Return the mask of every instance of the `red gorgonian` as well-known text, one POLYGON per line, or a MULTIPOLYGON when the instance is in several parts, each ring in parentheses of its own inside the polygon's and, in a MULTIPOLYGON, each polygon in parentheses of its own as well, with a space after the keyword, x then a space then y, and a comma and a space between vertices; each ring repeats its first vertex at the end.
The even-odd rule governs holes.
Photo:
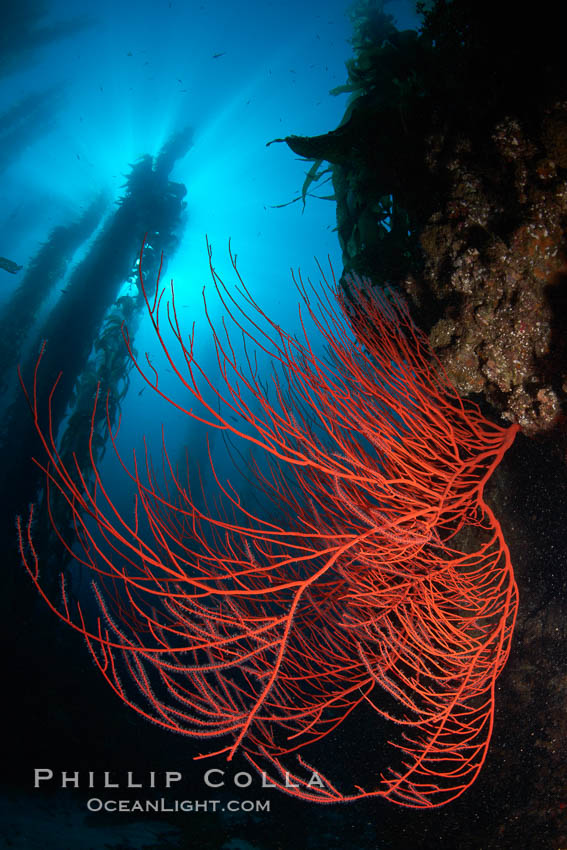
POLYGON ((194 356, 194 331, 186 338, 180 326, 173 287, 168 304, 158 277, 154 295, 144 294, 155 334, 184 391, 185 405, 165 395, 149 358, 134 365, 154 391, 188 416, 254 446, 246 471, 267 511, 262 517, 250 509, 229 482, 220 479, 210 458, 217 494, 192 493, 188 473, 173 465, 163 442, 163 468, 158 476, 148 454, 127 469, 136 498, 133 515, 120 514, 98 471, 92 450, 90 476, 60 458, 51 426, 40 428, 35 389, 41 371, 39 359, 29 400, 46 453, 47 493, 57 491, 67 502, 76 538, 65 542, 70 555, 91 572, 100 615, 91 620, 61 582, 61 600, 52 600, 42 585, 32 534, 33 507, 27 522, 18 521, 20 548, 26 569, 53 612, 82 634, 102 675, 125 703, 162 727, 202 739, 225 738, 209 755, 244 753, 250 764, 292 795, 323 803, 379 796, 405 806, 424 808, 449 803, 472 784, 484 763, 493 727, 495 682, 507 660, 517 609, 517 590, 509 554, 499 523, 483 497, 484 486, 515 437, 517 426, 503 428, 488 421, 474 404, 461 401, 399 295, 376 291, 366 280, 348 280, 349 296, 335 282, 316 288, 297 279, 303 310, 327 347, 324 355, 315 354, 306 332, 300 341, 265 316, 244 285, 231 254, 238 283, 234 296, 210 267, 226 315, 219 330, 210 320, 222 393, 194 356), (393 724, 393 768, 378 767, 374 787, 345 787, 304 760, 306 746, 325 737, 334 746, 344 718, 363 706, 393 724), (275 367, 261 382, 253 348, 269 353, 275 367), (173 330, 174 347, 165 340, 165 325, 173 330), (241 337, 240 356, 231 342, 241 337))

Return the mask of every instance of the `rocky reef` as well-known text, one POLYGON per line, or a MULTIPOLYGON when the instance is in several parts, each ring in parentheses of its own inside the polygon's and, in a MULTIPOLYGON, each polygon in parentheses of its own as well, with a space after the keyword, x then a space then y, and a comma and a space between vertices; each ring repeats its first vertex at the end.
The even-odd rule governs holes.
POLYGON ((354 57, 348 65, 349 82, 337 91, 351 91, 351 99, 339 128, 316 138, 292 136, 285 140, 296 153, 320 163, 331 162, 344 269, 369 276, 375 285, 394 284, 408 295, 416 320, 429 331, 431 343, 461 394, 482 397, 502 418, 519 423, 524 433, 533 434, 562 426, 567 398, 567 351, 561 330, 567 297, 567 263, 564 246, 567 211, 567 78, 562 70, 562 53, 555 6, 546 0, 535 9, 517 7, 508 0, 496 4, 480 0, 439 0, 430 5, 418 4, 424 20, 420 31, 398 31, 380 3, 360 2, 354 11, 354 57))

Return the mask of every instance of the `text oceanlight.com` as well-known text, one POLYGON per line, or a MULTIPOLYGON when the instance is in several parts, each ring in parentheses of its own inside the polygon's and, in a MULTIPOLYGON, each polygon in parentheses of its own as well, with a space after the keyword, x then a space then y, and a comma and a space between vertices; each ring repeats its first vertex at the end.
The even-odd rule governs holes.
POLYGON ((218 800, 167 800, 163 798, 152 800, 148 799, 144 800, 114 799, 105 800, 98 798, 90 798, 85 805, 90 812, 151 813, 177 812, 190 813, 245 812, 256 812, 265 813, 270 812, 270 800, 231 800, 222 802, 218 800))

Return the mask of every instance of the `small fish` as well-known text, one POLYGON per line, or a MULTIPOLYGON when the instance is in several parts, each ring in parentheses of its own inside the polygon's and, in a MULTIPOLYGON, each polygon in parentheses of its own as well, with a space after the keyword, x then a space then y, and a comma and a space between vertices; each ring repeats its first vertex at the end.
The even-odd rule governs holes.
POLYGON ((138 396, 141 396, 144 391, 145 391, 146 387, 145 386, 138 392, 138 396))
POLYGON ((22 269, 22 266, 4 257, 0 257, 0 268, 12 274, 15 274, 22 269))
POLYGON ((212 58, 215 59, 219 58, 225 55, 227 53, 225 52, 220 52, 222 53, 217 53, 213 54, 212 58))

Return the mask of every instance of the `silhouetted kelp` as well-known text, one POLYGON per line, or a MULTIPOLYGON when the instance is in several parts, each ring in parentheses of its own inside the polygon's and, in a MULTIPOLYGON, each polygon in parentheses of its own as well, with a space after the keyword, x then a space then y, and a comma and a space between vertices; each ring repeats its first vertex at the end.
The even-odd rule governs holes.
MULTIPOLYGON (((122 341, 120 326, 125 317, 132 321, 133 313, 144 303, 140 295, 118 297, 124 282, 135 278, 140 243, 147 232, 151 247, 148 257, 148 269, 156 274, 161 250, 175 251, 185 205, 185 186, 169 180, 167 166, 172 167, 176 157, 185 154, 190 144, 190 131, 175 134, 155 160, 161 166, 156 172, 153 157, 144 157, 132 166, 116 209, 107 219, 85 258, 80 261, 67 279, 65 289, 32 340, 24 338, 36 310, 50 289, 60 279, 72 251, 88 236, 101 212, 99 200, 75 225, 53 231, 53 244, 44 246, 34 260, 2 319, 6 333, 3 353, 5 360, 16 371, 15 356, 25 340, 31 352, 20 368, 24 377, 32 375, 40 343, 46 339, 45 364, 53 380, 65 365, 61 392, 52 409, 52 426, 57 429, 66 415, 70 420, 62 444, 69 453, 81 452, 91 425, 90 418, 94 384, 101 379, 113 389, 116 411, 126 383, 130 361, 122 341), (155 250, 156 264, 150 259, 155 250)), ((20 394, 5 413, 1 425, 2 488, 5 502, 16 509, 12 514, 4 513, 2 521, 6 538, 13 539, 13 516, 42 485, 42 478, 27 459, 36 452, 37 440, 25 399, 20 394)), ((47 524, 38 527, 38 535, 49 537, 54 564, 60 557, 59 545, 47 524)), ((40 391, 41 403, 47 404, 50 389, 46 386, 40 391)), ((104 452, 105 440, 101 438, 98 445, 99 457, 104 452)))

